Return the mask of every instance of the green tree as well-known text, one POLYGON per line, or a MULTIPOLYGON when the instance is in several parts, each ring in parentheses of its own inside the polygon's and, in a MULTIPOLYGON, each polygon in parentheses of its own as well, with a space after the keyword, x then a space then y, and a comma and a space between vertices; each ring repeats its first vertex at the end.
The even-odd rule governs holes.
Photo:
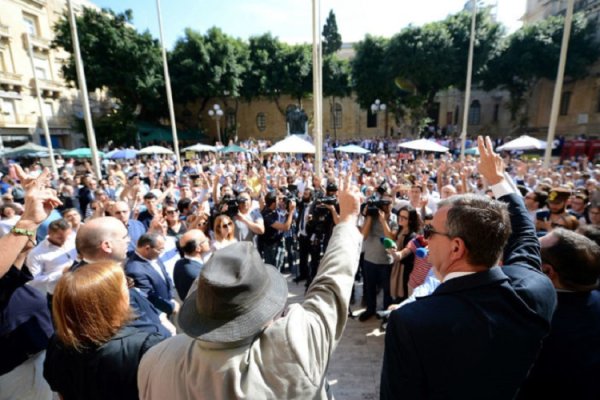
POLYGON ((284 53, 285 73, 284 78, 283 93, 287 94, 296 100, 298 105, 302 108, 302 100, 312 93, 312 57, 311 46, 302 44, 298 45, 289 46, 284 53))
MULTIPOLYGON (((130 10, 120 14, 116 14, 109 10, 98 11, 84 7, 82 15, 77 17, 77 22, 81 53, 85 68, 88 90, 107 89, 109 95, 117 99, 119 107, 113 111, 119 115, 109 118, 120 122, 114 125, 118 131, 123 126, 131 126, 136 109, 141 113, 139 117, 155 121, 167 114, 160 48, 158 43, 148 32, 140 33, 132 28, 132 14, 130 10)), ((52 43, 53 48, 61 47, 70 53, 73 48, 71 34, 67 16, 64 15, 54 27, 55 37, 52 43)), ((68 82, 77 86, 77 79, 74 58, 70 58, 62 68, 63 75, 68 82)), ((99 137, 99 141, 113 139, 109 137, 99 137)))
MULTIPOLYGON (((556 76, 564 23, 564 17, 551 17, 537 23, 525 26, 508 37, 500 51, 491 59, 483 76, 483 85, 486 90, 497 88, 507 90, 510 94, 509 109, 513 120, 520 126, 526 125, 526 110, 522 110, 526 102, 526 96, 540 79, 545 78, 553 81, 556 76)), ((579 79, 588 74, 588 69, 600 56, 599 44, 594 39, 597 25, 594 21, 587 21, 582 14, 576 14, 572 26, 566 64, 565 75, 573 79, 579 79)))
MULTIPOLYGON (((350 96, 352 92, 350 73, 350 63, 346 60, 341 60, 332 55, 324 58, 323 67, 323 92, 325 96, 330 98, 330 115, 335 119, 335 111, 336 99, 350 96)), ((335 122, 333 125, 334 138, 337 138, 337 128, 335 122)))
POLYGON ((324 25, 322 34, 323 36, 322 46, 324 55, 330 55, 336 52, 341 48, 342 44, 342 39, 340 33, 339 35, 335 14, 331 9, 324 25))
POLYGON ((243 84, 241 88, 241 95, 243 99, 249 102, 260 97, 265 97, 276 103, 279 110, 284 115, 285 111, 280 105, 279 100, 285 86, 286 64, 286 60, 285 55, 287 46, 269 33, 262 34, 264 35, 250 37, 247 48, 247 67, 243 75, 243 84))
POLYGON ((388 40, 381 37, 366 35, 365 39, 355 44, 355 57, 351 60, 351 64, 352 87, 356 94, 358 103, 361 108, 368 110, 375 99, 379 99, 386 102, 392 99, 392 89, 393 79, 386 75, 386 70, 384 67, 384 59, 388 40))

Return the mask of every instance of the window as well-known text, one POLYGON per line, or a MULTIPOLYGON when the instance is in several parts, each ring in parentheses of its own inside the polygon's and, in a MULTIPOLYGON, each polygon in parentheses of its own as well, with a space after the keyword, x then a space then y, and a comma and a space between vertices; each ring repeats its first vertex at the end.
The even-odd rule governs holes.
POLYGON ((262 132, 266 130, 266 117, 265 113, 261 112, 259 112, 256 117, 256 123, 258 130, 262 132))
POLYGON ((498 122, 499 120, 499 114, 500 106, 499 104, 495 104, 494 106, 493 115, 493 122, 498 122))
POLYGON ((236 113, 234 109, 232 108, 228 108, 226 112, 226 127, 229 129, 235 129, 236 125, 236 113))
POLYGON ((480 124, 481 116, 481 106, 479 101, 478 100, 474 100, 471 104, 469 109, 468 120, 468 124, 471 125, 478 125, 480 124))
POLYGON ((342 105, 338 103, 336 103, 332 108, 333 113, 330 119, 331 123, 331 128, 336 129, 341 129, 342 127, 342 105))
POLYGON ((16 115, 17 117, 16 109, 16 105, 14 100, 6 99, 2 99, 1 104, 1 115, 2 119, 6 122, 16 122, 16 115))
POLYGON ((459 106, 457 106, 455 107, 454 118, 454 124, 457 125, 458 125, 459 117, 459 106))
POLYGON ((598 90, 597 101, 597 105, 596 110, 599 114, 600 112, 600 90, 598 90))
POLYGON ((39 36, 38 33, 38 21, 36 16, 30 14, 24 13, 23 14, 23 20, 25 27, 27 33, 32 36, 39 36))
POLYGON ((570 104, 571 92, 564 92, 561 97, 560 106, 560 115, 564 116, 568 114, 569 106, 570 104))
POLYGON ((44 116, 46 119, 54 117, 54 111, 53 104, 49 102, 45 102, 44 104, 43 102, 43 108, 44 116))
POLYGON ((8 71, 7 64, 5 60, 5 55, 1 48, 0 50, 0 72, 6 72, 8 71))
POLYGON ((49 79, 50 76, 49 71, 49 63, 48 58, 44 58, 36 56, 34 58, 34 64, 35 68, 36 76, 39 79, 49 79))
POLYGON ((376 128, 377 126, 377 113, 373 113, 370 109, 368 110, 367 111, 367 128, 376 128))

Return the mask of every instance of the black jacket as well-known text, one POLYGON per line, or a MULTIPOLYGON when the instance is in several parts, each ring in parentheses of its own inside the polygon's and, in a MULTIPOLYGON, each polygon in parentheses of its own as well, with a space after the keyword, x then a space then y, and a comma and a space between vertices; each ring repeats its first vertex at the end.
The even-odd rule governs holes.
POLYGON ((48 347, 44 364, 44 376, 53 391, 60 393, 65 400, 77 399, 96 400, 138 399, 137 378, 138 367, 142 357, 149 348, 163 340, 159 334, 143 332, 129 325, 124 327, 112 338, 100 347, 88 349, 81 352, 64 346, 56 336, 52 338, 48 347))

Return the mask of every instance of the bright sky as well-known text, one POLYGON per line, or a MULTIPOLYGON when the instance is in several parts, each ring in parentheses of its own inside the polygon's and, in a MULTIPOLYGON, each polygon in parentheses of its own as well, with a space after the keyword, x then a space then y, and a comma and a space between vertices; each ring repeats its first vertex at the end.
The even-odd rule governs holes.
MULTIPOLYGON (((183 35, 184 28, 189 27, 202 32, 213 26, 219 27, 226 33, 235 37, 245 38, 270 31, 273 35, 288 43, 312 42, 312 29, 311 24, 312 0, 220 0, 209 2, 198 0, 161 0, 161 6, 163 26, 167 48, 171 48, 177 39, 183 35)), ((467 0, 321 0, 321 26, 323 25, 330 9, 334 10, 343 42, 355 42, 363 39, 366 33, 387 37, 390 37, 409 24, 418 25, 442 19, 463 9, 467 0)), ((159 38, 156 2, 151 0, 91 0, 99 6, 121 12, 128 8, 133 10, 134 24, 140 31, 149 30, 155 38, 159 38)), ((484 4, 496 6, 496 13, 500 21, 512 32, 521 26, 519 19, 525 12, 526 0, 482 0, 484 4)))

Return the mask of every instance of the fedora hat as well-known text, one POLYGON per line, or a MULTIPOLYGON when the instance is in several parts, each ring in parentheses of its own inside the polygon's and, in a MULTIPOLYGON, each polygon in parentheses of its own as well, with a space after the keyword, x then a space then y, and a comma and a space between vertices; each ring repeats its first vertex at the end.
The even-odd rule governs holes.
POLYGON ((270 320, 282 311, 286 303, 288 291, 287 282, 275 267, 264 263, 254 245, 249 242, 237 242, 215 252, 202 269, 199 276, 197 289, 186 298, 179 313, 179 325, 186 335, 208 342, 234 343, 258 334, 270 320))

